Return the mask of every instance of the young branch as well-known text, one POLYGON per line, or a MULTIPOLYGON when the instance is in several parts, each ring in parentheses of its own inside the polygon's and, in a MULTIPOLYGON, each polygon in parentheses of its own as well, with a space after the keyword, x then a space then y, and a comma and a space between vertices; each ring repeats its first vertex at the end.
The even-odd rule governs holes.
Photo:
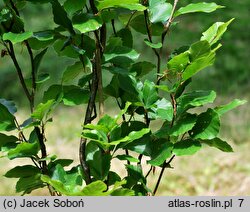
MULTIPOLYGON (((161 36, 161 40, 162 44, 163 45, 165 38, 165 37, 169 30, 174 18, 174 14, 176 9, 177 4, 179 0, 174 0, 174 3, 173 8, 171 12, 171 14, 167 22, 164 26, 164 30, 161 36)), ((162 52, 162 47, 161 50, 162 52)))
POLYGON ((160 184, 162 178, 164 173, 165 169, 170 166, 170 164, 175 157, 175 155, 173 155, 168 162, 165 162, 162 166, 162 168, 158 179, 155 187, 153 192, 153 196, 155 196, 156 193, 160 184))

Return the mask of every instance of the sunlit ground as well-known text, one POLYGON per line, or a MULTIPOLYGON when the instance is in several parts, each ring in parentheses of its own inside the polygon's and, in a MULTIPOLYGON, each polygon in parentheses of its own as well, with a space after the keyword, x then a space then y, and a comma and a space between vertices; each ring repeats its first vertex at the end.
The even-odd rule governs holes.
MULTIPOLYGON (((250 195, 250 156, 249 152, 250 146, 250 140, 246 138, 250 135, 249 128, 249 110, 246 106, 242 106, 237 112, 237 109, 224 117, 223 116, 222 138, 227 139, 234 149, 234 153, 225 153, 213 148, 204 148, 195 155, 175 158, 172 163, 173 169, 165 169, 164 177, 158 191, 157 195, 250 195)), ((56 154, 60 158, 71 158, 75 160, 76 165, 78 162, 78 155, 79 135, 81 131, 81 126, 80 124, 83 120, 82 110, 80 107, 73 109, 68 107, 64 107, 57 110, 53 122, 47 126, 48 152, 50 155, 56 154)), ((3 174, 11 168, 17 165, 24 165, 31 162, 26 159, 18 159, 11 161, 5 158, 1 158, 0 161, 0 195, 20 195, 20 193, 15 193, 15 185, 16 179, 10 179, 3 177, 3 174)), ((152 190, 159 174, 160 169, 157 169, 154 175, 150 175, 148 180, 152 190)), ((46 189, 39 189, 30 194, 32 195, 49 195, 46 189)), ((111 169, 124 172, 123 165, 119 165, 115 160, 111 169)), ((20 121, 25 119, 24 114, 19 112, 19 117, 20 121)), ((109 111, 110 114, 114 114, 116 111, 109 111)))

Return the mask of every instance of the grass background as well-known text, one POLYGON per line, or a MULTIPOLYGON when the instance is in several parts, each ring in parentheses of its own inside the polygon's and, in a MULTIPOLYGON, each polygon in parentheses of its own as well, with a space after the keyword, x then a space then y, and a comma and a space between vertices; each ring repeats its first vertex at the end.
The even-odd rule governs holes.
MULTIPOLYGON (((224 153, 212 148, 205 148, 192 156, 176 158, 172 163, 173 169, 166 169, 164 179, 159 189, 158 195, 250 195, 250 156, 249 152, 250 146, 250 111, 249 102, 247 104, 223 116, 221 130, 221 138, 228 140, 234 149, 234 153, 224 153)), ((249 57, 250 35, 249 12, 250 0, 238 1, 234 4, 227 0, 214 0, 217 4, 226 5, 225 9, 219 10, 212 14, 198 14, 188 15, 181 19, 179 23, 168 36, 167 45, 169 52, 182 45, 189 45, 199 39, 203 31, 216 21, 227 21, 233 17, 236 18, 223 38, 222 42, 223 46, 219 52, 214 66, 201 72, 195 79, 191 89, 215 89, 218 97, 214 105, 224 104, 236 98, 250 100, 250 80, 249 76, 250 62, 249 57)), ((78 153, 79 135, 81 131, 80 123, 82 123, 85 110, 81 107, 71 108, 63 106, 56 110, 53 123, 47 126, 48 150, 49 154, 56 154, 60 158, 72 158, 78 164, 78 153)), ((24 121, 29 114, 25 109, 26 103, 23 95, 11 61, 8 57, 0 58, 0 98, 14 99, 19 109, 18 118, 20 122, 24 121)), ((51 8, 44 6, 35 6, 28 4, 27 8, 22 12, 26 25, 26 29, 35 31, 47 29, 48 25, 52 19, 51 8)), ((44 60, 41 71, 51 73, 50 84, 59 81, 63 70, 71 61, 58 57, 51 48, 44 60)), ((2 175, 14 166, 27 163, 24 159, 10 161, 5 158, 0 158, 0 195, 20 195, 15 193, 15 179, 7 179, 2 175)), ((24 68, 29 65, 23 47, 19 47, 17 51, 19 60, 24 68)), ((152 51, 139 43, 135 42, 136 48, 144 53, 147 58, 153 60, 152 51)), ((112 106, 112 101, 107 102, 108 113, 112 115, 116 113, 117 108, 112 106)), ((30 195, 48 195, 46 190, 40 189, 30 195)), ((185 5, 192 2, 200 2, 196 0, 182 0, 179 5, 185 5)), ((154 184, 159 170, 156 170, 156 174, 150 176, 150 183, 154 184)), ((114 163, 112 169, 120 171, 124 168, 114 163)), ((53 28, 52 24, 48 27, 53 28)))

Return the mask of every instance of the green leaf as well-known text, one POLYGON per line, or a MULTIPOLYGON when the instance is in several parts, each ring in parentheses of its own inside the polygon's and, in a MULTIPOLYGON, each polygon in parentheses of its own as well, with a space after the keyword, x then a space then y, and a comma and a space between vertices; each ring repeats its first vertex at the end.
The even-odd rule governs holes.
POLYGON ((63 6, 65 10, 69 15, 73 15, 76 12, 83 9, 86 3, 86 0, 66 0, 63 6))
POLYGON ((215 59, 215 51, 208 51, 208 46, 207 46, 208 42, 206 41, 203 43, 195 43, 195 46, 190 46, 192 47, 190 49, 192 61, 191 62, 186 68, 184 71, 182 76, 183 80, 187 80, 200 71, 205 68, 212 65, 214 63, 215 59), (207 44, 205 44, 206 42, 207 44), (204 44, 206 45, 203 45, 204 44), (200 46, 197 46, 198 45, 200 46), (195 50, 194 48, 195 47, 195 50))
POLYGON ((229 26, 234 19, 234 18, 225 23, 223 22, 217 22, 212 25, 209 29, 202 33, 203 37, 202 35, 201 40, 207 40, 211 46, 212 45, 215 44, 222 36, 226 31, 228 26, 229 26))
POLYGON ((94 142, 90 142, 87 144, 86 151, 86 161, 90 168, 90 174, 97 180, 105 180, 105 179, 108 175, 110 169, 110 165, 112 156, 110 154, 104 153, 102 149, 95 143, 94 142))
MULTIPOLYGON (((104 56, 105 62, 110 62, 120 65, 119 63, 125 64, 126 65, 133 62, 137 60, 138 59, 140 54, 135 51, 135 50, 122 45, 122 39, 120 38, 113 38, 109 40, 108 44, 104 53, 104 56), (126 61, 123 61, 124 60, 126 61)), ((126 67, 128 66, 124 66, 126 67)))
POLYGON ((192 155, 194 154, 201 149, 201 145, 200 142, 194 140, 188 139, 189 140, 185 140, 175 143, 174 145, 173 154, 175 154, 177 156, 192 155))
POLYGON ((64 93, 63 99, 63 103, 68 106, 72 106, 79 105, 83 104, 88 103, 90 92, 89 94, 89 90, 83 89, 79 87, 75 86, 68 86, 70 87, 66 87, 62 88, 64 89, 63 93, 64 93))
POLYGON ((224 152, 233 152, 233 148, 225 141, 224 141, 219 138, 215 138, 211 140, 200 140, 200 142, 208 145, 212 147, 214 147, 224 152))
POLYGON ((136 163, 141 161, 136 158, 129 155, 117 155, 116 158, 118 158, 118 159, 123 161, 124 160, 128 161, 132 163, 136 163))
POLYGON ((135 63, 131 66, 130 73, 136 73, 136 77, 141 77, 151 72, 156 66, 153 64, 149 62, 145 61, 141 62, 139 62, 135 63))
POLYGON ((16 128, 15 121, 14 122, 14 117, 4 105, 0 103, 0 131, 10 131, 16 128))
POLYGON ((35 175, 40 173, 41 171, 37 167, 30 165, 25 165, 23 166, 17 166, 14 168, 8 171, 4 176, 8 178, 16 178, 27 177, 35 175))
POLYGON ((171 4, 166 2, 165 0, 149 0, 149 8, 148 6, 149 14, 149 20, 153 23, 161 22, 165 23, 169 18, 171 14, 173 8, 171 4))
POLYGON ((24 177, 19 179, 16 185, 16 192, 23 192, 23 194, 28 194, 32 192, 33 190, 47 186, 41 181, 41 175, 39 174, 37 174, 29 177, 24 177))
POLYGON ((62 5, 60 4, 58 0, 53 0, 49 2, 52 4, 52 9, 54 18, 54 22, 59 25, 68 30, 71 34, 75 34, 71 21, 68 17, 66 12, 62 5))
POLYGON ((76 15, 73 18, 73 24, 74 28, 78 30, 82 33, 84 33, 94 31, 98 29, 102 26, 102 21, 100 17, 92 14, 81 13, 76 15))
POLYGON ((151 155, 151 160, 147 161, 147 162, 153 166, 161 166, 170 156, 171 158, 173 148, 173 144, 169 142, 164 139, 160 139, 153 142, 153 147, 151 155))
POLYGON ((9 146, 7 145, 14 146, 15 146, 17 141, 18 141, 18 138, 14 136, 10 136, 0 133, 0 150, 3 151, 4 151, 4 147, 9 146))
POLYGON ((62 81, 63 83, 73 80, 78 77, 81 73, 84 73, 84 68, 81 62, 76 62, 76 63, 67 67, 63 74, 62 81))
POLYGON ((152 117, 154 119, 158 119, 171 121, 173 117, 173 108, 171 102, 167 100, 164 98, 160 99, 162 100, 159 99, 156 103, 155 101, 155 106, 150 109, 154 112, 149 112, 150 117, 152 117))
POLYGON ((12 101, 11 101, 4 99, 0 99, 0 104, 1 104, 6 107, 11 114, 13 114, 17 112, 17 109, 14 102, 12 101))
POLYGON ((121 189, 117 189, 113 191, 110 195, 113 196, 134 196, 135 194, 136 193, 132 190, 125 188, 119 188, 121 189))
POLYGON ((193 3, 188 5, 184 7, 182 7, 178 10, 176 11, 174 16, 177 17, 177 16, 189 13, 202 12, 206 13, 210 13, 218 9, 223 8, 225 7, 223 6, 218 5, 215 3, 211 3, 201 2, 199 3, 193 3))
POLYGON ((209 42, 206 40, 201 40, 203 41, 199 41, 191 45, 191 46, 189 50, 190 54, 190 58, 191 62, 192 62, 200 58, 206 57, 210 54, 211 50, 211 48, 209 42))
POLYGON ((143 177, 142 169, 140 165, 126 165, 126 168, 128 172, 128 176, 133 179, 134 182, 135 180, 136 184, 139 182, 144 183, 145 185, 146 181, 146 180, 144 176, 143 177))
MULTIPOLYGON (((140 33, 145 35, 147 34, 147 30, 145 22, 144 15, 141 14, 136 16, 130 21, 129 26, 130 26, 136 31, 140 33)), ((154 23, 150 25, 150 31, 152 32, 152 36, 161 36, 161 35, 163 31, 163 24, 161 23, 154 23)))
POLYGON ((220 121, 219 114, 215 111, 211 109, 209 109, 205 112, 200 114, 197 118, 197 119, 196 123, 194 127, 191 131, 191 136, 195 139, 208 139, 210 140, 214 138, 218 135, 220 128, 220 121))
POLYGON ((48 48, 47 48, 43 50, 35 56, 34 61, 35 74, 36 73, 37 73, 41 62, 43 58, 46 53, 48 48))
POLYGON ((170 135, 173 136, 178 136, 183 134, 187 132, 193 128, 197 120, 196 115, 191 114, 187 113, 183 116, 181 116, 181 118, 177 120, 173 126, 170 130, 170 135))
POLYGON ((47 73, 42 73, 38 75, 36 81, 37 84, 40 84, 45 82, 49 80, 50 79, 50 75, 47 73))
POLYGON ((178 72, 182 72, 190 62, 189 56, 189 52, 185 51, 187 52, 184 52, 180 54, 173 57, 167 64, 168 69, 170 72, 170 74, 174 74, 178 72))
POLYGON ((236 100, 234 100, 231 102, 225 105, 217 107, 214 110, 220 115, 222 115, 227 112, 237 107, 246 103, 248 101, 244 100, 234 99, 236 100))
POLYGON ((139 94, 139 90, 137 88, 135 77, 134 79, 133 76, 130 75, 120 74, 118 76, 119 87, 124 91, 126 96, 123 98, 127 99, 125 100, 131 102, 136 102, 141 101, 139 94))
POLYGON ((12 149, 8 152, 8 158, 12 160, 12 159, 25 157, 29 157, 33 156, 37 154, 39 150, 39 146, 37 142, 32 143, 28 143, 24 142, 17 145, 16 148, 12 149))
POLYGON ((12 42, 14 44, 20 43, 26 40, 31 37, 32 37, 33 33, 31 32, 16 33, 8 32, 9 33, 4 33, 3 35, 3 39, 4 41, 8 40, 12 42))
POLYGON ((158 95, 157 91, 155 87, 155 85, 152 81, 146 80, 145 80, 143 88, 143 100, 145 108, 147 109, 151 108, 154 103, 158 100, 158 95))
POLYGON ((35 118, 36 119, 41 121, 43 118, 47 118, 47 117, 51 111, 52 107, 54 106, 55 102, 54 100, 49 100, 45 103, 40 103, 36 108, 34 112, 32 113, 31 117, 35 118))
POLYGON ((161 42, 154 44, 156 43, 151 43, 148 39, 144 39, 144 41, 146 44, 148 46, 155 49, 158 49, 162 47, 162 43, 159 43, 161 42))
POLYGON ((60 39, 55 42, 53 46, 55 50, 59 56, 66 56, 70 58, 79 58, 79 52, 78 52, 74 49, 72 45, 69 45, 65 47, 65 43, 67 43, 67 39, 60 39))
POLYGON ((84 187, 82 191, 81 192, 81 196, 106 196, 110 193, 104 192, 107 190, 107 186, 104 182, 100 181, 96 181, 94 182, 93 182, 84 187))
POLYGON ((35 38, 39 41, 49 41, 54 39, 54 31, 50 30, 46 30, 44 31, 34 32, 33 34, 33 38, 35 38))
POLYGON ((179 113, 186 111, 191 108, 196 107, 202 106, 209 103, 213 103, 216 97, 216 93, 213 91, 201 91, 197 90, 189 93, 186 93, 181 96, 177 99, 177 103, 178 105, 177 109, 179 113))
POLYGON ((105 127, 105 131, 107 134, 112 131, 112 130, 116 125, 117 124, 115 119, 106 114, 107 115, 105 115, 98 121, 98 125, 104 126, 105 127))
POLYGON ((116 7, 125 8, 131 10, 143 11, 147 8, 145 7, 139 3, 139 0, 127 0, 123 1, 117 0, 96 0, 96 5, 99 11, 100 10, 116 7))
POLYGON ((129 48, 133 48, 133 37, 130 29, 127 27, 128 28, 124 28, 120 30, 117 32, 117 36, 121 38, 122 40, 122 46, 125 46, 129 48))

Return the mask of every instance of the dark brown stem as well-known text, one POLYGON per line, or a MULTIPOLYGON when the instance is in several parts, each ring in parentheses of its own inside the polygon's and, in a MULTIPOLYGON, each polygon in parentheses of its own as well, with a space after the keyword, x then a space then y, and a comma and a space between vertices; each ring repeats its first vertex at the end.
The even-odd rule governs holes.
POLYGON ((155 196, 156 193, 160 184, 162 178, 165 170, 169 165, 170 167, 170 164, 175 157, 175 155, 173 155, 168 162, 165 162, 162 166, 162 168, 159 176, 155 187, 153 192, 153 196, 155 196))
POLYGON ((116 38, 117 36, 117 31, 116 33, 115 22, 113 18, 111 21, 111 23, 112 27, 114 35, 115 35, 116 38))
POLYGON ((31 96, 25 82, 22 71, 16 58, 14 48, 12 43, 10 42, 8 42, 9 46, 9 49, 7 45, 5 45, 6 48, 13 62, 15 67, 21 84, 27 98, 28 98, 29 102, 31 102, 31 96))
MULTIPOLYGON (((160 73, 161 63, 161 57, 159 52, 154 48, 151 49, 154 51, 154 52, 157 58, 157 79, 156 84, 159 85, 158 77, 160 73)), ((148 18, 148 14, 147 10, 144 10, 144 18, 147 32, 148 38, 151 43, 153 43, 152 37, 149 27, 148 18)))

